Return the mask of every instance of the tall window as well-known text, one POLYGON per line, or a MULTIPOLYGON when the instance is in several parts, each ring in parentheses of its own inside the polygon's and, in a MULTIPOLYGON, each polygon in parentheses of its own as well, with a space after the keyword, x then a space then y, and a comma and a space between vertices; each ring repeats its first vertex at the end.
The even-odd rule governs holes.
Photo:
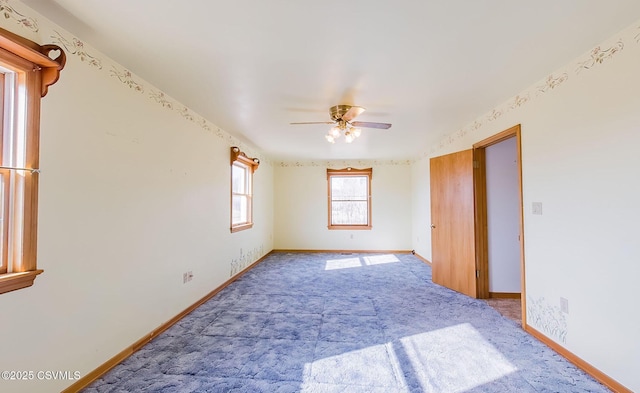
POLYGON ((42 273, 36 263, 38 175, 39 171, 39 144, 40 100, 47 92, 48 86, 56 82, 65 63, 66 56, 59 47, 52 45, 41 46, 0 28, 0 222, 0 294, 31 286, 38 274, 42 273), (54 59, 48 57, 51 50, 60 54, 54 59))
POLYGON ((329 229, 371 229, 371 188, 372 168, 363 169, 346 168, 337 170, 327 169, 328 189, 328 195, 329 229))
POLYGON ((231 147, 231 232, 236 232, 242 230, 251 228, 253 225, 252 203, 253 199, 253 174, 257 168, 260 162, 258 158, 250 158, 237 147, 231 147))

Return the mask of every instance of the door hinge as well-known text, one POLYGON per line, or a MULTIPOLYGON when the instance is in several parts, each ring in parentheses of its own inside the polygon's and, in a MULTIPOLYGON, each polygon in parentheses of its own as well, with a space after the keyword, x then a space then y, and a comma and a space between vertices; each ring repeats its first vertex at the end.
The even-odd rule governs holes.
POLYGON ((478 270, 476 270, 476 277, 479 278, 480 276, 480 271, 478 270))
POLYGON ((479 169, 480 167, 479 162, 477 160, 473 160, 473 168, 475 169, 479 169))

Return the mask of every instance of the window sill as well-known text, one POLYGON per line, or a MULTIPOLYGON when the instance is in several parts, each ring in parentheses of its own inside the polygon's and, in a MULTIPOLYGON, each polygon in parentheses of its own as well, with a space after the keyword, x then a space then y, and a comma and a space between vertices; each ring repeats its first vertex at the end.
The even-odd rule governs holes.
POLYGON ((369 225, 329 225, 328 228, 330 230, 370 230, 373 228, 369 225))
POLYGON ((0 294, 8 292, 25 288, 33 285, 33 283, 37 275, 41 274, 44 270, 36 270, 32 271, 15 273, 9 273, 0 275, 0 294))
POLYGON ((231 227, 231 233, 233 233, 248 229, 252 228, 253 224, 254 223, 251 223, 247 224, 239 225, 231 227))

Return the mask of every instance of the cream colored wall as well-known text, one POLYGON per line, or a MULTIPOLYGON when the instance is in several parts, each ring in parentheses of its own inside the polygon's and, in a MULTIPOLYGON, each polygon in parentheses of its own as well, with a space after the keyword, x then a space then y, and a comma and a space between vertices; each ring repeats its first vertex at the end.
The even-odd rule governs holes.
MULTIPOLYGON (((273 206, 273 167, 260 153, 240 144, 245 150, 264 159, 255 175, 255 227, 239 233, 230 234, 230 182, 229 147, 238 141, 167 96, 163 104, 157 101, 158 90, 134 75, 122 77, 123 68, 85 44, 83 51, 100 62, 89 63, 89 56, 80 57, 79 47, 70 46, 67 52, 68 61, 59 82, 50 88, 42 106, 38 266, 44 270, 33 287, 0 295, 0 334, 3 338, 0 353, 0 370, 70 370, 85 375, 204 296, 227 280, 235 273, 272 250, 273 206), (182 277, 185 271, 193 271, 194 279, 184 285, 182 277)), ((28 29, 15 18, 0 18, 0 26, 41 43, 56 42, 54 29, 71 43, 74 37, 17 2, 10 2, 10 8, 38 21, 38 33, 28 29)), ((0 381, 0 392, 52 392, 61 390, 76 381, 0 381)))
MULTIPOLYGON (((640 391, 640 375, 636 372, 640 361, 640 340, 637 333, 638 328, 636 281, 640 274, 638 233, 640 190, 639 174, 640 116, 640 73, 640 21, 600 45, 593 53, 586 53, 465 127, 452 133, 414 165, 414 216, 419 216, 413 227, 421 230, 431 220, 422 203, 428 200, 428 158, 468 148, 474 143, 517 124, 522 124, 522 149, 527 310, 527 320, 530 325, 631 390, 640 391), (543 215, 532 215, 532 202, 543 203, 543 215), (560 296, 569 300, 569 314, 560 312, 560 296)), ((430 251, 430 238, 419 241, 414 238, 415 250, 430 251)))
MULTIPOLYGON (((284 167, 263 163, 256 174, 256 225, 252 230, 229 234, 229 188, 228 147, 237 141, 153 88, 91 48, 73 46, 73 35, 55 27, 67 39, 69 60, 60 80, 43 100, 39 246, 39 266, 45 269, 32 288, 0 295, 0 334, 5 338, 0 355, 0 370, 78 370, 84 375, 225 281, 232 274, 273 248, 413 249, 430 259, 429 157, 469 148, 473 143, 521 122, 525 216, 525 244, 529 324, 632 390, 640 391, 640 377, 635 373, 640 356, 634 287, 640 268, 637 263, 640 186, 637 179, 640 112, 638 23, 600 46, 600 62, 587 53, 461 130, 455 131, 412 165, 373 164, 373 231, 327 231, 326 226, 326 166, 284 167), (543 216, 532 216, 530 208, 532 202, 543 202, 543 216), (559 297, 569 299, 569 315, 559 313, 559 297), (194 271, 194 281, 182 285, 182 272, 194 271)), ((44 44, 55 41, 54 25, 16 0, 3 5, 9 17, 0 18, 0 26, 44 44), (8 7, 38 21, 39 32, 28 29, 8 7)), ((0 382, 0 391, 57 392, 74 381, 0 382)))
POLYGON ((329 165, 325 163, 305 163, 291 166, 287 164, 276 165, 274 169, 275 186, 275 205, 274 248, 279 249, 346 250, 411 250, 411 168, 408 163, 342 162, 329 165), (359 168, 372 167, 372 230, 328 230, 327 179, 326 168, 340 169, 348 166, 359 168))

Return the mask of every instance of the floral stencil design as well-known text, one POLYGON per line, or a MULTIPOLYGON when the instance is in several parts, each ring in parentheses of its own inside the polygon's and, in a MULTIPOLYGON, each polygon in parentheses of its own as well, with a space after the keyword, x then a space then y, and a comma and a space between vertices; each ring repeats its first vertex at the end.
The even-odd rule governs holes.
POLYGON ((566 343, 567 331, 567 322, 565 316, 561 311, 559 307, 554 307, 547 303, 543 296, 536 300, 529 298, 527 305, 527 319, 534 327, 540 330, 547 335, 556 339, 563 343, 566 343))
POLYGON ((493 110, 489 115, 487 118, 489 121, 493 121, 497 119, 501 116, 502 116, 503 112, 502 110, 493 109, 493 110))
POLYGON ((192 114, 190 113, 189 108, 185 107, 183 107, 179 110, 177 110, 180 115, 186 119, 193 122, 194 120, 194 118, 192 114))
POLYGON ((130 71, 125 69, 121 72, 120 72, 112 65, 111 75, 118 78, 122 83, 126 85, 130 88, 136 91, 140 92, 144 92, 144 87, 140 84, 134 81, 132 75, 130 71))
POLYGON ((559 76, 555 77, 552 75, 549 76, 543 85, 539 86, 537 89, 539 93, 545 93, 550 90, 554 89, 559 86, 567 80, 568 80, 568 73, 564 73, 559 76))
POLYGON ((615 45, 606 50, 602 50, 599 46, 593 49, 591 53, 591 57, 587 60, 579 64, 576 70, 577 74, 584 69, 589 69, 598 64, 602 64, 605 60, 609 59, 624 48, 624 45, 622 41, 618 41, 615 45))
POLYGON ((163 92, 159 91, 153 91, 148 95, 152 98, 158 103, 160 103, 164 108, 173 109, 173 104, 163 92))
POLYGON ((210 126, 208 121, 204 118, 203 117, 199 123, 199 124, 201 128, 207 131, 211 131, 211 126, 210 126))
POLYGON ((284 161, 276 163, 279 167, 357 167, 380 166, 386 165, 390 166, 405 165, 411 165, 414 160, 359 160, 355 161, 345 160, 340 161, 306 161, 284 162, 284 161))
POLYGON ((75 55, 79 57, 82 62, 87 62, 91 66, 102 69, 102 64, 101 60, 93 56, 86 52, 84 48, 84 43, 78 39, 74 37, 71 41, 66 39, 58 32, 54 30, 55 35, 52 35, 51 38, 56 42, 63 46, 68 52, 75 55))
POLYGON ((36 19, 27 17, 16 10, 8 4, 10 0, 0 0, 0 13, 7 19, 13 19, 19 24, 28 29, 34 32, 38 32, 39 28, 36 19))
POLYGON ((526 94, 522 96, 518 95, 514 98, 510 107, 510 109, 515 109, 523 105, 528 102, 530 98, 529 94, 526 94))
POLYGON ((237 274, 250 265, 255 262, 264 255, 263 247, 262 245, 251 250, 246 254, 242 254, 237 258, 232 259, 231 265, 230 278, 237 274))

